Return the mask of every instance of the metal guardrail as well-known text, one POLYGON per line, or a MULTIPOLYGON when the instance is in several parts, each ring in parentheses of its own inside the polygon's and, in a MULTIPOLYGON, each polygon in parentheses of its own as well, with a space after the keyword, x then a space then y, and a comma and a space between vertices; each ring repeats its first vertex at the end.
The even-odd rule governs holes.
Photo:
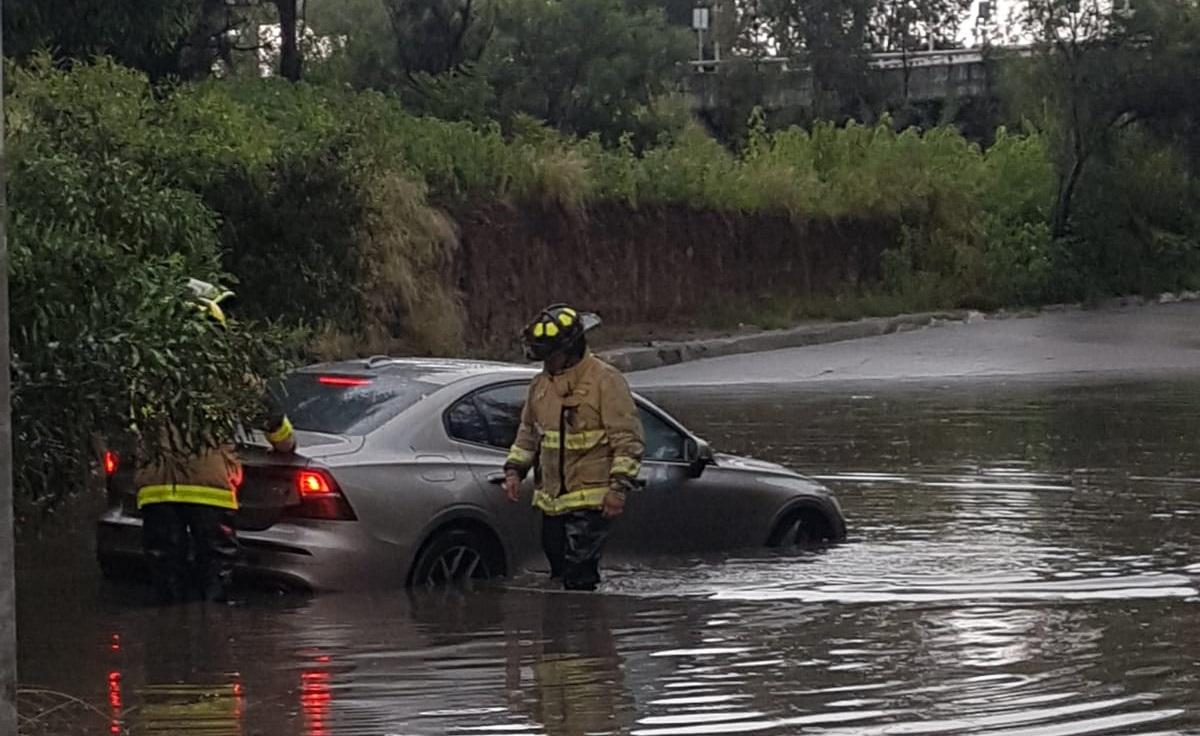
MULTIPOLYGON (((868 66, 873 69, 890 69, 941 66, 950 66, 982 63, 985 53, 989 51, 1000 51, 1027 57, 1033 51, 1030 45, 997 47, 988 50, 981 47, 933 51, 885 52, 872 54, 868 66)), ((766 57, 760 58, 736 57, 731 59, 696 61, 688 62, 694 73, 704 73, 716 71, 719 67, 733 63, 749 63, 778 68, 782 71, 803 71, 809 67, 804 61, 787 57, 766 57)))

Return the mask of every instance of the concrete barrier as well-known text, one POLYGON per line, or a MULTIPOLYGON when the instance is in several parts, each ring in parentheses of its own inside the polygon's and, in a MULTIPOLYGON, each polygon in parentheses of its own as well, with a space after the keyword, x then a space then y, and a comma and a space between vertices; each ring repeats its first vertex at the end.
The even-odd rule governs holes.
POLYGON ((955 310, 921 313, 879 318, 867 318, 856 321, 812 324, 793 328, 722 337, 679 341, 665 341, 600 351, 599 356, 625 372, 634 372, 708 358, 785 349, 871 337, 953 323, 968 323, 989 319, 1006 319, 1034 317, 1041 313, 1070 311, 1089 308, 1109 309, 1200 300, 1200 292, 1185 291, 1178 293, 1166 293, 1153 297, 1130 296, 1107 299, 1092 305, 1074 304, 1060 304, 1017 310, 1002 310, 987 314, 973 310, 955 310))
POLYGON ((868 318, 850 322, 824 323, 743 335, 672 342, 658 342, 645 346, 618 348, 600 352, 600 357, 625 372, 633 372, 702 359, 739 354, 777 350, 870 337, 918 329, 948 322, 964 322, 981 313, 966 310, 955 310, 876 318, 868 318))

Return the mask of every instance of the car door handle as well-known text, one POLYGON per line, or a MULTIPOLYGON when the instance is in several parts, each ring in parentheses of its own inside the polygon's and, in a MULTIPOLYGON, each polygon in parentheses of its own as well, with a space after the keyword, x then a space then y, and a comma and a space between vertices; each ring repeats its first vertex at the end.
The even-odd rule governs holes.
POLYGON ((506 476, 504 472, 492 472, 487 475, 486 479, 489 484, 498 485, 502 485, 505 481, 506 476))

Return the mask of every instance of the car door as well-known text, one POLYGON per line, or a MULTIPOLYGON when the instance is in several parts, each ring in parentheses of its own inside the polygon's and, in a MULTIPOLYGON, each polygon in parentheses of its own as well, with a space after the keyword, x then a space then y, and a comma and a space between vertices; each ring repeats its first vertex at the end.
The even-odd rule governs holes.
POLYGON ((681 428, 639 399, 638 405, 645 441, 645 451, 640 479, 644 482, 643 487, 629 496, 625 513, 613 530, 612 545, 618 550, 661 552, 676 552, 708 548, 715 537, 720 535, 720 521, 715 513, 702 502, 702 484, 691 476, 686 458, 687 435, 681 428))
POLYGON ((459 445, 466 463, 488 499, 489 509, 502 526, 498 531, 513 551, 516 564, 524 564, 538 556, 540 548, 540 514, 530 505, 533 489, 532 473, 523 484, 521 501, 517 503, 507 501, 498 483, 508 451, 516 437, 522 409, 528 392, 528 381, 510 381, 486 386, 462 397, 446 411, 445 424, 447 435, 459 445))

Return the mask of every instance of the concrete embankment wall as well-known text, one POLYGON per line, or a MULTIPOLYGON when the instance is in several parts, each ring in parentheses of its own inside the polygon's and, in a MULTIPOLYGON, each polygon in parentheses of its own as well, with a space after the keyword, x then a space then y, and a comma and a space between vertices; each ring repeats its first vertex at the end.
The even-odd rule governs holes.
POLYGON ((592 207, 583 212, 549 208, 516 207, 499 204, 470 210, 456 217, 460 228, 460 247, 454 271, 464 299, 472 349, 501 353, 531 314, 549 302, 564 301, 584 305, 601 313, 609 325, 687 325, 732 301, 781 296, 802 298, 837 294, 879 280, 882 251, 897 241, 896 225, 889 222, 798 222, 784 214, 770 216, 659 207, 636 210, 614 205, 592 207))

